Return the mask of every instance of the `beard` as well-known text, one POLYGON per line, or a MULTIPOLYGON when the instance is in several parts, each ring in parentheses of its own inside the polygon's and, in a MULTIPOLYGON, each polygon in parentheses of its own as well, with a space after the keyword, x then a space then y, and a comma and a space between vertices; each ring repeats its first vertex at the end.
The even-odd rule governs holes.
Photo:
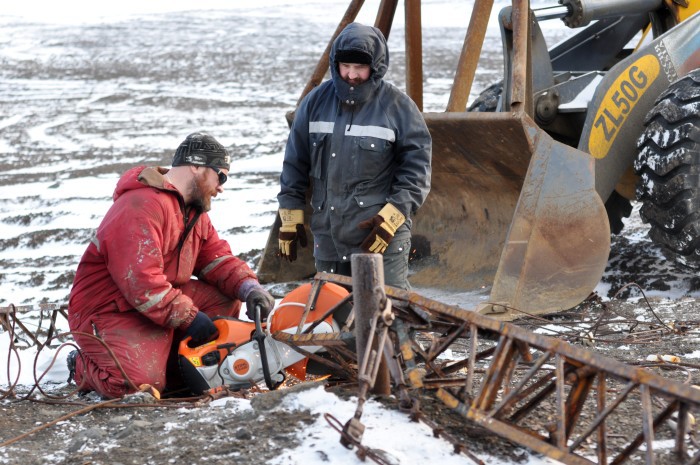
POLYGON ((361 79, 351 79, 348 77, 344 79, 346 83, 347 83, 352 86, 356 87, 364 83, 365 81, 361 79))
POLYGON ((192 178, 190 190, 190 201, 189 205, 204 212, 210 211, 211 207, 211 195, 205 194, 202 186, 203 182, 200 177, 196 176, 192 178))

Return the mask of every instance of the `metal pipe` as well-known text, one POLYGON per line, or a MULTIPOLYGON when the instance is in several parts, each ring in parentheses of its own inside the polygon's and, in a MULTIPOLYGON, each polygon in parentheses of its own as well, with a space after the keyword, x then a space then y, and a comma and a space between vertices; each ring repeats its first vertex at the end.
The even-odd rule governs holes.
MULTIPOLYGON (((384 273, 382 257, 378 254, 352 254, 351 259, 352 281, 354 301, 356 347, 358 364, 373 350, 383 355, 383 349, 379 347, 377 339, 373 339, 373 347, 369 347, 371 324, 372 318, 376 311, 381 308, 386 300, 386 295, 384 291, 384 273)), ((379 356, 380 364, 378 375, 370 391, 376 394, 390 394, 391 389, 388 368, 383 360, 383 356, 379 356)))
POLYGON ((573 10, 572 14, 564 19, 565 24, 572 28, 580 27, 588 25, 591 21, 611 17, 640 14, 656 10, 662 6, 664 0, 617 0, 613 1, 609 0, 562 0, 562 4, 569 7, 573 10))
POLYGON ((529 19, 529 0, 512 0, 513 47, 512 73, 511 108, 516 112, 523 112, 529 115, 533 114, 531 91, 532 90, 530 60, 529 19))
POLYGON ((423 109, 423 75, 422 52, 422 39, 421 0, 405 0, 405 22, 406 26, 405 35, 406 63, 406 92, 422 112, 423 109))
POLYGON ((378 28, 384 35, 387 41, 388 41, 396 9, 398 4, 398 0, 382 0, 380 4, 374 26, 378 28))
POLYGON ((471 90, 487 27, 493 4, 493 0, 476 0, 474 5, 457 68, 447 107, 447 112, 461 112, 465 111, 468 98, 471 90))

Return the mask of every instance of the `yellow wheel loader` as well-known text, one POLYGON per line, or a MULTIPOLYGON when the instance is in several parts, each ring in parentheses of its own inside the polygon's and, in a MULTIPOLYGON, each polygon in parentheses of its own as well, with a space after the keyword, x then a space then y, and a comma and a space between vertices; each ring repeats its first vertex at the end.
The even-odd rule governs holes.
MULTIPOLYGON (((512 319, 527 313, 550 313, 570 308, 583 301, 598 284, 608 260, 611 233, 622 229, 621 217, 629 215, 636 188, 643 205, 641 218, 651 223, 651 238, 687 263, 700 260, 700 140, 700 0, 560 0, 558 5, 532 9, 528 0, 514 0, 498 14, 504 54, 504 79, 490 87, 466 109, 494 0, 475 0, 445 113, 423 113, 433 139, 432 191, 414 219, 410 282, 415 286, 469 291, 491 283, 490 301, 475 309, 496 318, 512 319), (539 23, 548 20, 560 20, 576 31, 571 37, 551 48, 546 44, 539 23)), ((301 250, 300 259, 293 263, 282 262, 277 254, 278 218, 274 225, 258 270, 261 279, 268 282, 295 281, 315 274, 311 247, 301 250)), ((406 91, 422 109, 421 11, 420 0, 406 0, 406 91)), ((301 96, 320 83, 328 67, 328 53, 335 36, 356 17, 363 1, 352 1, 301 96)), ((382 0, 374 24, 388 37, 398 0, 382 0)))

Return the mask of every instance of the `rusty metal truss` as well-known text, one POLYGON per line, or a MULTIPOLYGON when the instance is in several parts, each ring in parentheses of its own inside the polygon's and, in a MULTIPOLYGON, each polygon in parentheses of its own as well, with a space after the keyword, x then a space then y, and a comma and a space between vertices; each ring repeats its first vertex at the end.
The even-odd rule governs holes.
MULTIPOLYGON (((391 324, 384 352, 393 379, 392 388, 407 409, 418 394, 432 395, 466 420, 473 422, 508 440, 567 464, 620 464, 635 459, 648 464, 658 463, 661 454, 672 463, 694 464, 700 462, 700 452, 694 440, 694 417, 700 409, 700 390, 661 376, 644 368, 631 366, 559 339, 537 334, 511 323, 501 322, 480 314, 431 300, 417 294, 386 286, 386 295, 391 301, 395 318, 391 324), (657 440, 673 443, 672 449, 654 449, 657 440), (630 416, 638 420, 631 425, 626 421, 630 416)), ((343 341, 347 333, 314 335, 306 333, 272 335, 350 379, 358 379, 357 358, 343 341), (324 345, 327 351, 324 359, 303 349, 308 345, 324 345)), ((351 288, 352 279, 320 272, 316 277, 307 309, 313 307, 315 295, 323 282, 329 281, 351 288)), ((468 449, 465 445, 456 443, 455 450, 468 449)))

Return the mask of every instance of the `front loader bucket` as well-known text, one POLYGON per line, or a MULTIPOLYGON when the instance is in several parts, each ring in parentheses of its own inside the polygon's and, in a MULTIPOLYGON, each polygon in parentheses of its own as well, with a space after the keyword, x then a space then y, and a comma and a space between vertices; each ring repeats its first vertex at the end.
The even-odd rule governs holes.
POLYGON ((436 287, 457 290, 473 290, 493 283, 489 301, 498 305, 482 305, 480 311, 502 319, 512 319, 526 313, 548 313, 570 308, 585 299, 598 283, 607 262, 610 245, 609 226, 603 203, 595 191, 592 158, 587 154, 555 141, 526 115, 519 113, 445 113, 424 115, 433 138, 433 173, 431 193, 415 219, 413 230, 416 253, 423 258, 412 263, 411 284, 421 287, 436 287))
POLYGON ((608 260, 610 249, 610 228, 604 204, 595 189, 594 160, 589 154, 554 140, 526 115, 522 115, 523 128, 528 136, 532 156, 501 256, 489 299, 490 303, 482 306, 480 311, 494 317, 510 320, 528 314, 551 313, 571 308, 584 300, 599 282, 608 260))

